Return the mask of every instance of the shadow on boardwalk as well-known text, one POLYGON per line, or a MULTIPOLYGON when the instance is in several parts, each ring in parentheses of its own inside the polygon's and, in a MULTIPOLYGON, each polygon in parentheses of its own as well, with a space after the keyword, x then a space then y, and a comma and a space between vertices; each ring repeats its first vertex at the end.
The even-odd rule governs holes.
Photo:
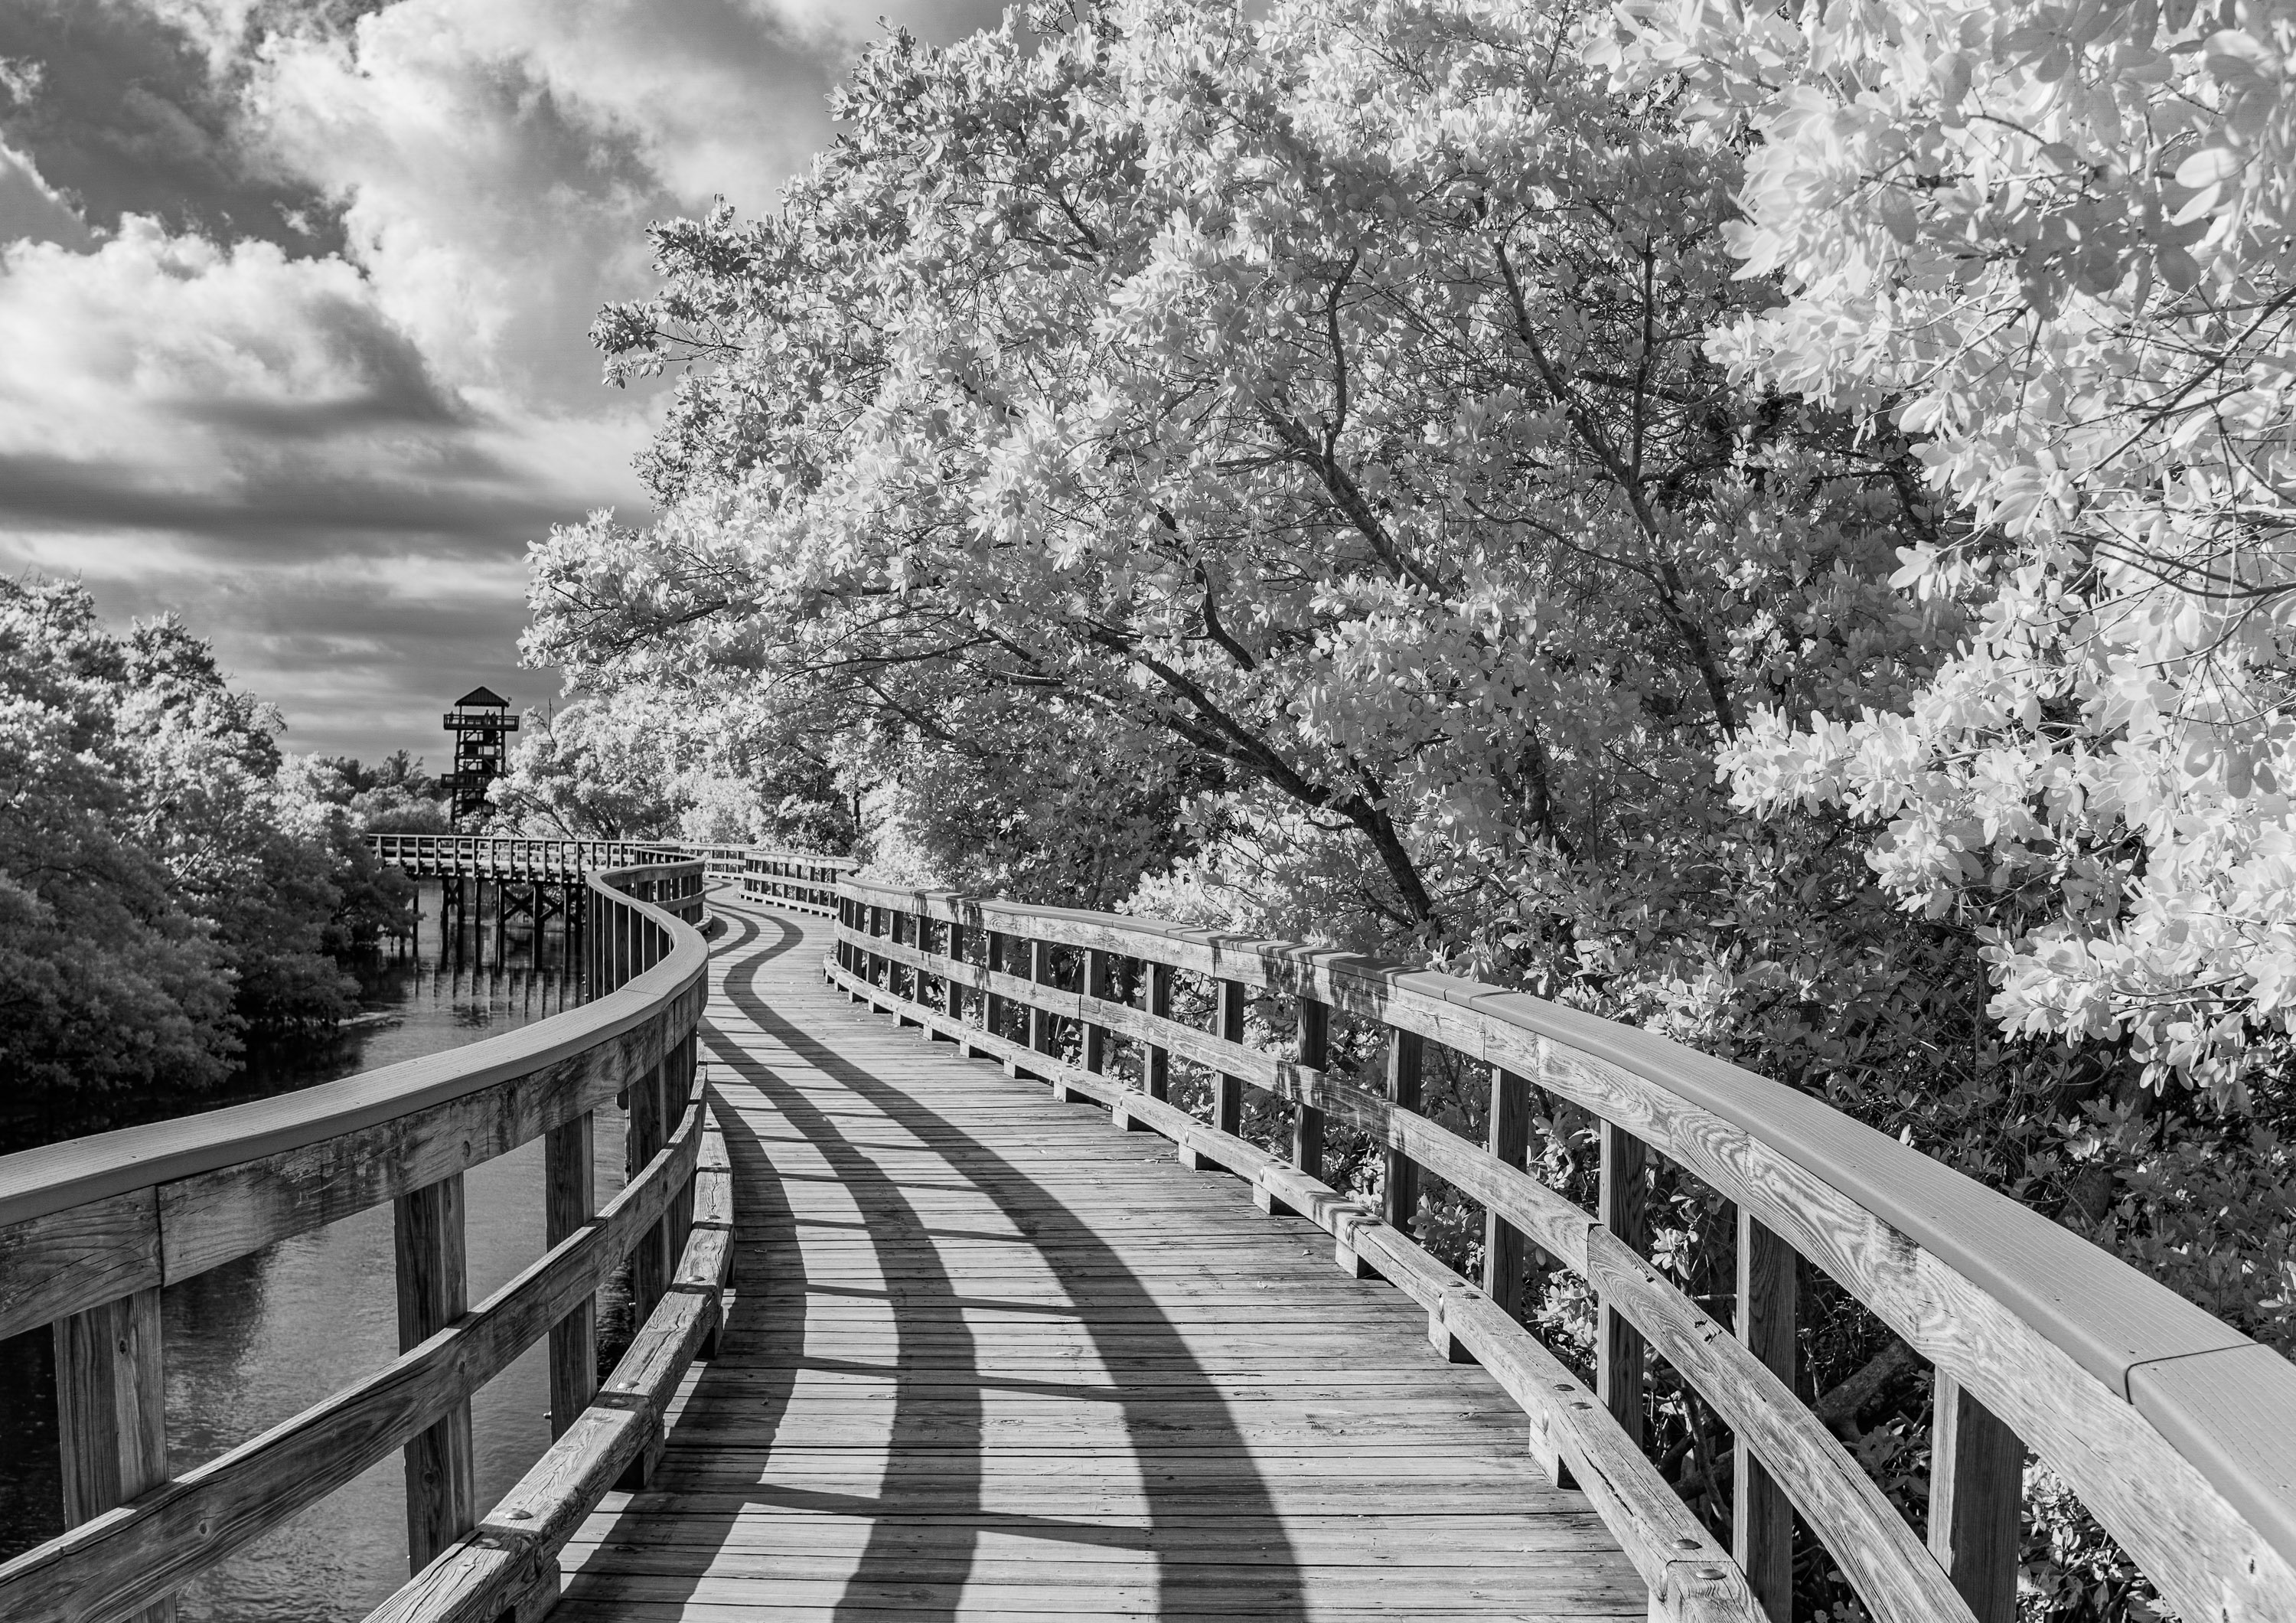
MULTIPOLYGON (((648 1500, 679 1495, 676 1543, 652 1548, 642 1589, 614 1572, 571 1576, 563 1605, 570 1614, 737 1616, 756 1608, 849 1620, 897 1615, 908 1623, 955 1618, 987 1535, 1018 1536, 1054 1567, 1083 1548, 1152 1554, 1157 1592, 1122 1607, 1162 1615, 1305 1620, 1300 1566, 1262 1476, 1221 1392, 1144 1282, 1056 1193, 956 1123, 782 1015, 760 985, 769 966, 787 983, 812 967, 775 963, 804 938, 789 922, 744 912, 718 953, 725 994, 740 1014, 813 1073, 800 1080, 744 1051, 739 1032, 707 1031, 718 1087, 734 1107, 726 1125, 742 1230, 769 1235, 736 1256, 735 1299, 718 1362, 704 1368, 678 1421, 656 1492, 633 1500, 606 1541, 647 1542, 648 1500), (851 1294, 890 1301, 893 1340, 891 1413, 875 1492, 826 1492, 767 1483, 758 1454, 805 1410, 804 1375, 886 1375, 883 1365, 807 1355, 806 1301, 836 1298, 846 1287, 807 1277, 804 1235, 786 1188, 800 1140, 865 1216, 866 1241, 890 1289, 851 1294), (911 1190, 884 1169, 865 1133, 897 1128, 938 1154, 927 1186, 983 1198, 1052 1273, 1070 1307, 1047 1309, 1089 1334, 1103 1374, 1086 1383, 994 1374, 1009 1360, 983 1360, 966 1298, 938 1249, 948 1229, 931 1227, 911 1190), (984 1501, 984 1395, 993 1390, 1117 1405, 1133 1457, 1108 1460, 1099 1482, 1137 1484, 1146 1513, 1102 1521, 1000 1510, 984 1501), (741 1565, 746 1592, 735 1602, 711 1578, 746 1507, 818 1512, 868 1529, 833 1603, 815 1607, 819 1574, 777 1581, 771 1561, 741 1565), (755 1089, 794 1134, 778 1168, 774 1142, 739 1117, 743 1086, 755 1089), (1228 1532, 1218 1564, 1175 1557, 1202 1543, 1208 1514, 1228 1532), (824 1079, 847 1089, 860 1109, 848 1115, 822 1108, 824 1079), (723 1471, 735 1460, 759 1469, 740 1493, 723 1492, 723 1471), (739 1428, 741 1448, 718 1455, 707 1442, 715 1425, 739 1428), (1175 1404, 1190 1418, 1184 1438, 1171 1435, 1175 1404), (690 1479, 698 1465, 709 1466, 712 1492, 690 1479)), ((1086 1602, 1092 1590, 1046 1590, 1043 1603, 1063 1593, 1086 1602)))

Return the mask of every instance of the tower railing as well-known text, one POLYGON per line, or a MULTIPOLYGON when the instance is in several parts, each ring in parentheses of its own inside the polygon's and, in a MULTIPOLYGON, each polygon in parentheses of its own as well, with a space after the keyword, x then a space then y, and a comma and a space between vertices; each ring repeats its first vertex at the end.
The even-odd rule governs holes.
POLYGON ((1653 1617, 1789 1620, 1795 1517, 1800 1517, 1879 1623, 2009 1623, 2015 1616, 2022 1470, 2029 1451, 2056 1472, 2190 1623, 2284 1623, 2296 1617, 2296 1366, 2062 1226, 1798 1092, 1657 1035, 1488 984, 1325 950, 1099 913, 1032 907, 841 879, 831 982, 908 1024, 1175 1141, 1184 1163, 1242 1175, 1264 1209, 1296 1212, 1332 1233, 1341 1268, 1382 1275, 1424 1307, 1435 1347, 1484 1364, 1529 1417, 1532 1447, 1555 1479, 1583 1487, 1652 1589, 1653 1617), (1795 1388, 1798 1261, 1823 1269, 1934 1371, 1932 1461, 1925 1528, 1913 1528, 1795 1388), (1708 1405, 1734 1435, 1728 1542, 1713 1535, 1644 1454, 1658 1362, 1708 1405), (1649 1199, 1660 1158, 1733 1204, 1728 1313, 1714 1317, 1653 1264, 1649 1199), (1533 1113, 1541 1101, 1575 1105, 1599 1124, 1599 1197, 1583 1209, 1527 1170, 1533 1113), (1574 1280, 1595 1301, 1594 1382, 1585 1382, 1521 1323, 1526 1273, 1535 1265, 1574 1280), (1410 1231, 1423 1172, 1484 1207, 1483 1274, 1471 1281, 1434 1259, 1410 1231), (1480 1144, 1439 1125, 1420 1109, 1430 1044, 1488 1073, 1488 1134, 1480 1144), (1371 1138, 1385 1158, 1379 1200, 1350 1198, 1324 1181, 1324 1125, 1334 1117, 1371 1138), (1360 1087, 1332 1067, 1334 1021, 1353 1022, 1361 1048, 1385 1053, 1383 1087, 1360 1087), (1291 1131, 1287 1156, 1242 1137, 1248 1091, 1278 1102, 1291 1131), (1177 1065, 1210 1080, 1209 1121, 1171 1102, 1177 1065), (1210 1011, 1208 1026, 1173 1016, 1180 976, 1210 1011), (1280 1052, 1250 1040, 1255 1002, 1265 1031, 1289 1032, 1280 1052))
POLYGON ((675 854, 587 871, 591 1001, 502 1036, 278 1097, 0 1158, 0 1338, 53 1326, 68 1531, 0 1566, 0 1616, 17 1623, 170 1619, 181 1586, 397 1451, 406 1454, 412 1582, 376 1615, 406 1623, 536 1617, 557 1594, 557 1554, 587 1511, 617 1482, 640 1486, 660 1454, 662 1412, 690 1359, 711 1352, 730 1253, 731 1192, 723 1145, 696 1073, 708 947, 671 907, 701 885, 701 865, 675 854), (387 1202, 393 1206, 401 1355, 288 1421, 176 1477, 168 1469, 160 1291, 226 1261, 387 1202), (468 1302, 463 1247, 464 1172, 536 1137, 545 1140, 545 1253, 485 1301, 468 1302), (548 1341, 554 1445, 491 1516, 474 1504, 470 1396, 530 1345, 548 1341), (597 1378, 595 1292, 627 1261, 640 1331, 603 1387, 597 1378), (617 1097, 627 1102, 628 1184, 602 1207, 594 1199, 594 1111, 617 1097))

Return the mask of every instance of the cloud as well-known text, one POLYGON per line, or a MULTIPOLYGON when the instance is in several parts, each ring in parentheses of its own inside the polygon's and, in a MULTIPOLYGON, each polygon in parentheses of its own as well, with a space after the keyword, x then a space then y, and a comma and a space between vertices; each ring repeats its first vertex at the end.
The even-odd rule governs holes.
POLYGON ((286 708, 296 748, 433 750, 439 696, 479 680, 538 700, 554 683, 514 668, 526 540, 601 505, 644 516, 629 459, 643 445, 658 395, 603 390, 585 331, 601 304, 651 287, 644 226, 726 197, 757 212, 831 136, 826 93, 882 16, 943 40, 997 20, 998 5, 903 0, 12 0, 0 13, 0 564, 85 575, 111 614, 181 610, 245 681, 286 708))
POLYGON ((70 203, 48 184, 29 158, 0 142, 0 242, 24 241, 56 243, 75 248, 86 247, 94 239, 86 225, 70 203))

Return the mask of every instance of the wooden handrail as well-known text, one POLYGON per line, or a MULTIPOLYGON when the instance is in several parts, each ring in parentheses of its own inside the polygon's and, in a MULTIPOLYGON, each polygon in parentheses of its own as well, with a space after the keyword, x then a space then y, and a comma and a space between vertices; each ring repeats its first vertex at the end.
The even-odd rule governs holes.
POLYGON ((836 916, 838 881, 862 866, 857 859, 803 852, 756 846, 743 848, 739 870, 743 898, 786 907, 825 917, 836 916))
POLYGON ((830 976, 856 996, 1174 1138, 1185 1158, 1251 1177, 1265 1204, 1300 1211, 1335 1234, 1343 1265, 1374 1266, 1428 1306, 1432 1339, 1480 1356, 1527 1410, 1550 1455, 1585 1485, 1665 1606, 1677 1611, 1784 1617, 1792 1512, 1798 1509, 1876 1618, 1897 1623, 2013 1616, 2020 1469, 2027 1447, 2052 1466, 2185 1618, 2255 1623, 2296 1617, 2296 1366, 2061 1226, 1797 1092, 1656 1035, 1488 985, 1341 953, 1111 915, 982 901, 844 877, 830 976), (1226 1098, 1208 1126, 1160 1099, 1172 1055, 1353 1125, 1486 1206, 1496 1230, 1521 1235, 1590 1282, 1601 1306, 1598 1393, 1589 1396, 1500 1305, 1506 1245, 1480 1290, 1431 1261, 1405 1232, 1321 1182, 1319 1133, 1298 1133, 1290 1166, 1241 1140, 1226 1098), (1937 1369, 1939 1387, 1929 1537, 1920 1540, 1792 1388, 1792 1251, 1824 1269, 1937 1369), (1603 1123, 1604 1196, 1600 1212, 1581 1210, 1521 1169, 1517 1146, 1473 1144, 1414 1109, 1417 1048, 1430 1041, 1491 1067, 1499 1100, 1532 1083, 1585 1108, 1603 1123), (1709 1318, 1640 1255, 1640 1167, 1647 1152, 1669 1158, 1739 1207, 1741 1298, 1731 1330, 1709 1318), (1733 1552, 1709 1538, 1636 1446, 1651 1351, 1701 1394, 1739 1438, 1741 1518, 1733 1552), (1307 1032, 1334 1013, 1387 1027, 1394 1071, 1387 1097, 1243 1043, 1239 1000, 1248 991, 1292 1001, 1307 1032), (1217 1034, 1168 1017, 1169 974, 1201 975, 1224 988, 1217 1034), (1110 960, 1145 964, 1150 1008, 1104 997, 1110 960), (1106 1073, 1108 1045, 1128 1040, 1142 1048, 1141 1086, 1106 1073), (1081 987, 1051 985, 1053 947, 1085 955, 1081 987), (1073 1047, 1047 1052, 1068 1024, 1080 1028, 1073 1047))
POLYGON ((636 1334, 600 1390, 603 1401, 592 1404, 490 1512, 368 1617, 367 1623, 496 1623, 499 1618, 536 1618, 559 1591, 558 1556, 608 1490, 643 1485, 661 1455, 667 1408, 693 1358, 714 1356, 732 1259, 734 1203, 731 1169, 720 1129, 706 1122, 694 1174, 690 1237, 671 1288, 636 1334))
POLYGON ((505 1035, 266 1100, 0 1157, 0 1336, 53 1323, 57 1337, 68 1532, 0 1566, 0 1617, 86 1622, 172 1616, 172 1594, 185 1581, 400 1446, 408 1452, 410 1548, 419 1567, 471 1527, 468 1395, 544 1335, 552 1340, 553 1415, 562 1431, 590 1401, 595 1383, 594 1293, 605 1274, 630 1257, 642 1317, 662 1297, 702 1133, 691 1096, 709 951, 699 932, 671 911, 699 888, 702 865, 674 853, 586 875, 592 1001, 505 1035), (396 1203, 402 1358, 385 1370, 179 1479, 167 1478, 158 1299, 162 1286, 386 1200, 396 1203), (467 1307, 463 1283, 462 1176, 466 1168, 546 1134, 550 1253, 486 1303, 467 1307), (589 1195, 591 1111, 619 1094, 630 1101, 631 1183, 603 1213, 589 1195))

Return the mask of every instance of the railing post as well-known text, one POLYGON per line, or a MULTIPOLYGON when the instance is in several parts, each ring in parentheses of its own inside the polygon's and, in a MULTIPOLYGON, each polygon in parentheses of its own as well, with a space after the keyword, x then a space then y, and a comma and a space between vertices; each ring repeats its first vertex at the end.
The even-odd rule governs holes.
MULTIPOLYGON (((1491 1071, 1491 1097, 1488 1133, 1490 1154, 1504 1166, 1519 1170, 1526 1166, 1529 1141, 1530 1092, 1527 1080, 1496 1066, 1491 1071)), ((1513 1318, 1520 1322, 1523 1315, 1523 1279, 1527 1251, 1524 1235, 1496 1213, 1486 1210, 1483 1290, 1513 1318)))
MULTIPOLYGON (((594 1114, 588 1111, 549 1131, 545 1138, 546 1243, 554 1248, 579 1229, 595 1215, 594 1160, 594 1114)), ((552 1438, 560 1437, 594 1397, 596 1388, 596 1306, 594 1295, 585 1299, 549 1332, 552 1438)))
MULTIPOLYGON (((1242 1078, 1219 1072, 1214 1078, 1211 1125, 1218 1131, 1233 1134, 1241 1132, 1244 1083, 1242 1078)), ((1241 982, 1221 979, 1215 982, 1218 1000, 1215 1034, 1226 1041, 1241 1042, 1244 1035, 1245 987, 1241 982)), ((1177 1156, 1181 1165, 1193 1170, 1210 1170, 1219 1164, 1182 1143, 1177 1156)))
MULTIPOLYGON (((943 977, 947 1011, 954 1023, 963 1025, 966 1017, 964 988, 953 972, 943 977)), ((967 960, 964 926, 952 919, 947 926, 946 956, 955 965, 962 965, 967 960)))
MULTIPOLYGON (((401 1351, 412 1349, 464 1313, 468 1307, 464 1225, 465 1202, 463 1177, 459 1173, 400 1197, 395 1203, 396 1273, 401 1351)), ((410 1571, 419 1572, 432 1558, 475 1524, 476 1513, 471 1409, 467 1399, 405 1446, 404 1457, 410 1571)))
MULTIPOLYGON (((68 1528, 88 1521, 158 1485, 167 1478, 164 1363, 160 1289, 154 1285, 55 1322, 53 1328, 64 1520, 68 1528)), ((136 1614, 137 1623, 173 1623, 177 1605, 173 1595, 136 1614)))
MULTIPOLYGON (((988 1034, 1002 1038, 1007 1019, 1008 999, 992 991, 987 994, 985 1023, 988 1034)), ((989 931, 987 935, 986 966, 992 974, 1004 973, 1008 957, 1009 938, 1002 932, 989 931)))
MULTIPOLYGON (((1421 1108, 1423 1040, 1419 1034, 1393 1027, 1389 1028, 1387 1091, 1390 1100, 1398 1107, 1415 1112, 1421 1108)), ((1402 1149, 1390 1146, 1384 1152, 1383 1215, 1386 1222, 1406 1235, 1411 1234, 1418 1206, 1418 1166, 1402 1149)))
MULTIPOLYGON (((668 1133, 664 1116, 664 1066, 657 1065, 638 1076, 628 1089, 628 1112, 626 1131, 626 1179, 634 1182, 648 1162, 662 1149, 668 1133)), ((667 1247, 668 1224, 666 1219, 642 1237, 631 1253, 631 1289, 634 1323, 644 1324, 666 1290, 670 1273, 667 1247)))
MULTIPOLYGON (((1085 959, 1084 993, 1088 998, 1105 999, 1108 994, 1108 976, 1109 954, 1100 949, 1087 949, 1085 959)), ((1104 1026, 1086 1020, 1084 1026, 1084 1065, 1087 1071, 1098 1075, 1105 1070, 1109 1032, 1104 1026)))
MULTIPOLYGON (((1241 1133, 1245 1083, 1241 1076, 1219 1074, 1216 1082, 1213 1125, 1219 1131, 1235 1135, 1241 1133)), ((1219 980, 1218 1035, 1226 1041, 1241 1044, 1245 1037, 1245 985, 1239 981, 1219 980)))
MULTIPOLYGON (((1029 1011, 1029 1046, 1033 1052, 1050 1056, 1056 1051, 1056 1024, 1054 1015, 1032 1003, 1029 1011)), ((1033 937, 1029 940, 1029 979, 1041 986, 1052 983, 1053 948, 1050 943, 1033 937)))
MULTIPOLYGON (((903 964, 898 958, 889 957, 887 960, 886 989, 892 999, 922 1002, 921 978, 916 971, 903 964)), ((891 943, 897 946, 904 944, 915 945, 914 917, 895 908, 888 912, 888 935, 891 943), (905 944, 903 934, 905 921, 911 927, 909 939, 905 944)), ((914 1023, 897 1008, 894 1011, 897 1029, 914 1023)))
MULTIPOLYGON (((1170 965, 1151 962, 1145 978, 1146 1011, 1153 1017, 1169 1018, 1174 970, 1170 965)), ((1169 1097, 1169 1050, 1160 1043, 1151 1043, 1145 1050, 1144 1083, 1149 1097, 1161 1100, 1169 1097)))
MULTIPOLYGON (((1320 1073, 1327 1068, 1330 1006, 1302 993, 1297 999, 1296 1062, 1300 1067, 1320 1073)), ((1312 1177, 1321 1178, 1324 1162, 1325 1112, 1303 1101, 1295 1101, 1292 1158, 1293 1166, 1312 1177)))
MULTIPOLYGON (((1597 1394, 1635 1444, 1640 1445, 1645 1434, 1644 1389, 1648 1349, 1642 1335, 1606 1299, 1598 1304, 1597 1351, 1597 1394)), ((1602 1123, 1599 1219, 1621 1243, 1638 1256, 1645 1254, 1648 1242, 1644 1179, 1647 1150, 1641 1141, 1614 1123, 1602 1123)))
POLYGON ((2022 1471, 2025 1452, 2021 1440, 1945 1370, 1935 1372, 1928 1543, 1979 1623, 2014 1623, 2020 1547, 2022 1471))
MULTIPOLYGON (((1736 1309, 1734 1331, 1739 1342, 1792 1389, 1796 1379, 1797 1257, 1790 1245, 1740 1207, 1736 1224, 1736 1309)), ((1773 1623, 1792 1623, 1792 1511, 1791 1502, 1753 1453, 1748 1438, 1741 1435, 1734 1446, 1733 1552, 1753 1595, 1773 1623)))

